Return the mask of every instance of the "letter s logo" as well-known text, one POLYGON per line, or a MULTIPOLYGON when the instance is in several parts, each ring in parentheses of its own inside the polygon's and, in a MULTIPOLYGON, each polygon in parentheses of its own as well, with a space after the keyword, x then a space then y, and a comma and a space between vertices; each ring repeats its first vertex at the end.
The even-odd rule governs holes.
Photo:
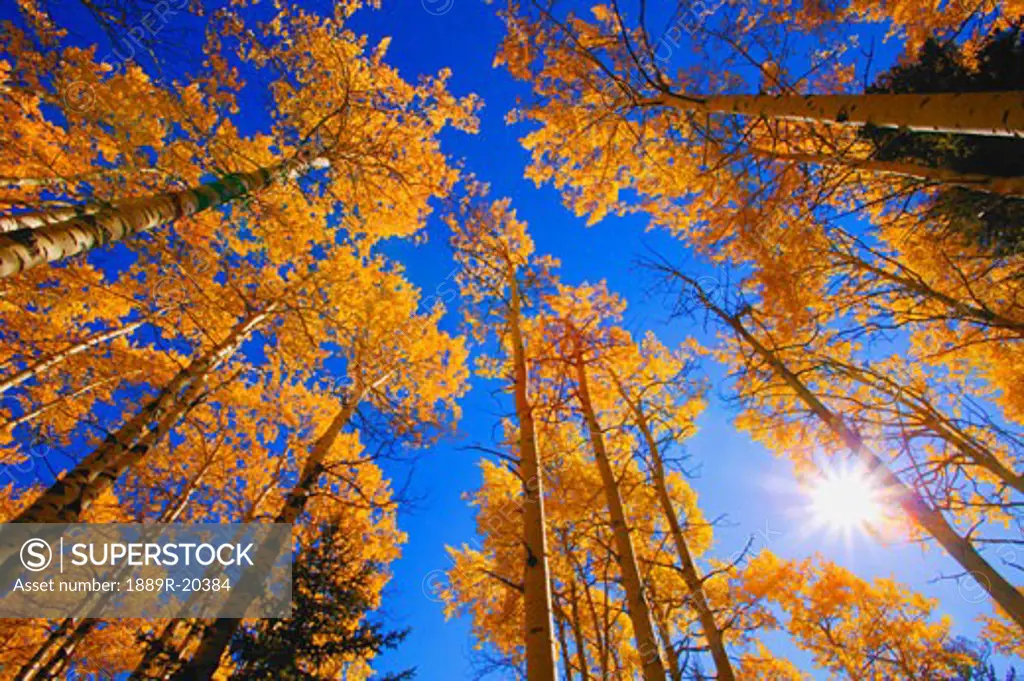
POLYGON ((33 572, 39 572, 49 566, 52 561, 52 551, 48 543, 36 537, 25 542, 22 547, 20 553, 21 561, 25 568, 33 572))

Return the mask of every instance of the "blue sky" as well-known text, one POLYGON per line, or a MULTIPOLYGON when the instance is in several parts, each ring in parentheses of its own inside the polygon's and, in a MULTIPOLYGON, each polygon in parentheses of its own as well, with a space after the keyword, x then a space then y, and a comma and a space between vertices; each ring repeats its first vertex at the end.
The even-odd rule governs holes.
MULTIPOLYGON (((466 159, 467 167, 492 185, 492 195, 511 197, 520 217, 528 222, 538 250, 562 259, 562 280, 573 283, 602 279, 629 301, 628 323, 632 329, 653 329, 666 343, 678 342, 691 333, 706 338, 702 323, 670 319, 662 298, 651 293, 652 280, 635 265, 649 247, 691 264, 705 276, 716 277, 714 269, 701 269, 676 241, 661 233, 645 231, 640 219, 610 218, 590 228, 563 208, 557 192, 522 179, 528 156, 518 143, 526 128, 506 125, 503 117, 519 98, 529 97, 525 86, 491 65, 503 28, 492 6, 478 0, 447 0, 448 12, 436 16, 412 1, 384 4, 382 11, 358 13, 352 24, 372 36, 390 35, 389 61, 407 77, 449 66, 453 71, 451 86, 456 95, 475 91, 485 102, 479 135, 446 134, 447 152, 466 159)), ((731 427, 734 408, 715 397, 699 423, 701 431, 686 445, 700 476, 692 481, 707 517, 726 516, 716 534, 715 557, 729 557, 752 538, 754 548, 767 547, 784 557, 803 558, 818 552, 864 577, 891 576, 941 601, 941 611, 955 617, 957 633, 972 635, 978 632, 972 618, 990 610, 975 591, 952 580, 934 581, 941 575, 958 574, 957 566, 936 548, 925 551, 916 546, 885 546, 861 536, 849 544, 840 538, 805 531, 804 499, 794 493, 790 467, 731 427)), ((440 605, 423 594, 423 582, 436 570, 449 568, 443 546, 472 542, 475 530, 472 511, 462 497, 479 486, 478 452, 459 449, 467 444, 487 442, 499 410, 488 387, 472 391, 463 404, 465 415, 458 440, 441 442, 423 456, 416 470, 412 492, 426 497, 414 512, 402 514, 401 524, 410 537, 402 559, 396 566, 387 608, 390 615, 414 630, 399 652, 387 655, 388 668, 417 665, 422 679, 468 678, 470 674, 468 624, 460 620, 445 622, 440 605)), ((452 268, 439 224, 430 231, 440 236, 424 247, 400 249, 413 279, 429 294, 452 268)), ((775 649, 798 662, 808 657, 784 643, 775 649)), ((720 371, 708 366, 711 378, 720 378, 720 371)), ((426 8, 435 9, 439 3, 423 2, 426 8)), ((712 395, 726 392, 719 384, 712 395)))
MULTIPOLYGON (((528 157, 517 141, 526 129, 505 124, 504 116, 528 90, 491 65, 503 28, 493 6, 477 0, 386 0, 381 11, 360 11, 351 23, 355 31, 370 34, 372 41, 392 35, 388 60, 409 79, 447 67, 452 69, 451 89, 458 95, 474 92, 484 99, 480 134, 444 133, 446 151, 491 185, 494 197, 509 196, 522 219, 528 221, 539 252, 551 253, 563 261, 562 278, 571 284, 602 279, 629 301, 628 324, 635 330, 654 330, 667 343, 679 342, 688 335, 706 336, 700 323, 670 319, 663 300, 649 291, 653 282, 634 263, 650 247, 679 261, 690 262, 681 245, 664 234, 646 232, 640 219, 610 218, 590 229, 564 209, 556 192, 522 179, 528 157)), ((730 426, 734 411, 719 395, 725 388, 717 385, 699 432, 686 446, 699 475, 693 482, 707 517, 725 516, 712 553, 721 559, 735 553, 750 537, 754 548, 767 547, 784 557, 801 558, 819 552, 863 577, 892 576, 941 601, 941 611, 955 617, 958 634, 976 634, 974 615, 988 612, 987 602, 977 602, 977 593, 949 580, 936 581, 941 574, 957 574, 957 567, 937 549, 925 551, 915 546, 882 546, 861 536, 850 543, 818 533, 805 533, 789 467, 730 426)), ((463 496, 479 486, 479 454, 465 446, 489 441, 495 421, 506 409, 483 383, 463 400, 464 419, 457 435, 418 455, 409 492, 418 502, 400 514, 400 526, 410 535, 384 604, 390 625, 413 629, 403 646, 382 659, 383 669, 418 668, 420 680, 467 678, 471 676, 469 622, 459 619, 446 623, 441 606, 423 586, 448 566, 444 547, 473 541, 475 528, 472 511, 463 496)), ((395 244, 388 251, 405 262, 411 278, 429 295, 453 270, 440 221, 431 220, 427 245, 395 244)), ((781 641, 775 650, 802 663, 808 658, 781 641)), ((243 123, 247 128, 260 127, 258 113, 243 123)), ((251 113, 260 105, 255 93, 250 106, 241 109, 251 113)), ((410 472, 404 467, 392 471, 399 478, 410 472)), ((710 377, 720 379, 720 372, 709 366, 710 377)))

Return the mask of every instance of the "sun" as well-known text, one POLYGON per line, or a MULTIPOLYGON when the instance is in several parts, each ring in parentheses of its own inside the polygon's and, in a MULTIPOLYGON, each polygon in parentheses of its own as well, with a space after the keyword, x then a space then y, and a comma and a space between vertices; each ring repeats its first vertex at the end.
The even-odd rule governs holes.
POLYGON ((855 530, 866 530, 877 526, 883 521, 884 513, 883 495, 878 485, 866 470, 859 466, 841 466, 827 471, 811 482, 808 492, 810 501, 809 510, 812 524, 847 534, 855 530))

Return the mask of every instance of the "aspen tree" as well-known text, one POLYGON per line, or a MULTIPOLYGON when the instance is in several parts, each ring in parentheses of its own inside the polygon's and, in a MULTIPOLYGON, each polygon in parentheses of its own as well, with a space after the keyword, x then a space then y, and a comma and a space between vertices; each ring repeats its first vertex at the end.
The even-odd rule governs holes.
MULTIPOLYGON (((604 334, 602 314, 612 317, 616 316, 615 301, 608 300, 607 292, 599 288, 584 287, 578 290, 560 287, 558 293, 549 303, 558 316, 554 323, 564 325, 564 338, 559 338, 574 385, 576 396, 600 476, 628 606, 628 612, 636 636, 637 648, 642 660, 644 678, 648 681, 665 679, 665 673, 653 620, 624 508, 618 479, 605 442, 604 430, 601 425, 592 398, 587 366, 596 361, 594 355, 600 353, 604 344, 609 343, 604 334)), ((557 328, 551 332, 559 333, 557 328)))
MULTIPOLYGON (((652 662, 651 648, 643 643, 643 624, 634 613, 643 612, 651 619, 646 636, 658 657, 665 646, 664 662, 671 660, 678 644, 672 637, 679 630, 689 640, 689 600, 674 560, 676 552, 659 511, 661 502, 632 453, 641 447, 634 436, 632 412, 623 406, 613 377, 616 370, 632 378, 637 362, 629 350, 629 335, 618 328, 593 321, 604 318, 593 309, 613 315, 616 304, 602 286, 573 288, 562 286, 538 301, 537 313, 525 326, 527 343, 534 363, 533 403, 538 444, 545 455, 545 480, 552 492, 545 509, 551 555, 549 562, 555 614, 568 630, 559 636, 559 649, 574 651, 573 668, 591 679, 616 674, 641 674, 652 662), (629 565, 623 565, 622 554, 632 555, 635 589, 648 604, 640 608, 629 592, 629 565), (584 338, 586 375, 580 379, 576 360, 577 334, 584 338), (612 513, 593 513, 594 506, 612 507, 612 513), (657 579, 657 589, 647 589, 651 579, 657 579), (603 454, 612 466, 596 461, 603 454), (665 601, 651 602, 662 593, 665 601), (629 548, 620 551, 624 538, 629 548)), ((495 452, 509 467, 484 464, 484 486, 473 496, 479 531, 485 538, 483 546, 449 549, 455 566, 447 572, 450 584, 443 592, 448 614, 461 611, 472 615, 474 636, 506 656, 521 643, 507 622, 520 606, 522 590, 514 576, 520 548, 514 525, 504 510, 513 503, 520 485, 513 460, 495 452)), ((670 504, 680 504, 690 526, 680 530, 696 556, 706 548, 710 532, 690 498, 683 500, 685 484, 677 477, 664 483, 670 504)), ((680 423, 692 417, 693 405, 679 409, 680 423)), ((511 421, 506 424, 506 435, 515 431, 511 421)))
MULTIPOLYGON (((293 525, 299 522, 325 473, 330 473, 330 453, 363 403, 372 403, 389 417, 392 437, 420 444, 434 427, 456 412, 454 401, 464 389, 464 349, 461 342, 436 329, 442 309, 416 314, 419 292, 392 274, 392 285, 369 288, 363 311, 343 320, 347 324, 331 330, 338 340, 347 343, 340 348, 351 383, 327 426, 311 446, 295 484, 288 492, 274 522, 293 525)), ((172 678, 189 679, 211 678, 218 668, 223 654, 241 623, 239 618, 220 618, 203 630, 195 654, 172 678)), ((243 576, 243 583, 233 590, 226 607, 236 611, 244 611, 269 572, 278 548, 268 544, 257 553, 254 570, 243 576)), ((357 301, 348 300, 335 304, 348 306, 357 301)))
MULTIPOLYGON (((65 618, 38 649, 29 662, 20 669, 15 677, 15 681, 30 681, 34 679, 57 678, 58 674, 63 673, 78 647, 90 632, 100 624, 102 620, 86 616, 82 618, 65 618)), ((176 523, 184 511, 196 487, 200 483, 209 467, 202 467, 181 492, 176 500, 156 519, 157 523, 176 523)), ((113 596, 113 591, 98 600, 93 607, 95 611, 101 609, 113 596)), ((117 578, 119 582, 130 575, 131 567, 120 569, 117 578)))
MULTIPOLYGON (((115 154, 108 134, 97 134, 112 157, 130 161, 157 151, 158 173, 126 172, 127 188, 93 177, 105 190, 98 198, 75 188, 66 199, 74 205, 49 208, 38 200, 38 187, 18 185, 26 193, 18 203, 29 209, 0 218, 0 278, 188 217, 181 229, 195 243, 243 240, 242 234, 222 234, 215 206, 239 208, 248 200, 252 221, 271 249, 284 247, 298 230, 319 242, 330 233, 326 219, 337 205, 346 205, 341 227, 369 239, 411 235, 422 226, 432 196, 445 196, 458 175, 439 148, 436 136, 445 127, 475 130, 476 97, 454 98, 446 92, 447 71, 411 85, 384 61, 384 44, 372 51, 344 23, 362 3, 354 2, 331 18, 316 18, 298 8, 283 8, 274 19, 251 29, 237 12, 225 10, 210 21, 204 78, 168 91, 152 85, 144 72, 132 64, 123 75, 108 75, 109 66, 92 60, 87 52, 77 51, 72 65, 63 64, 55 55, 23 54, 12 70, 27 84, 8 88, 12 97, 26 101, 28 112, 16 118, 22 136, 43 136, 48 146, 60 149, 66 138, 110 128, 134 145, 115 154), (272 80, 273 128, 249 139, 242 138, 226 118, 239 85, 215 32, 220 28, 244 43, 230 55, 272 80), (68 130, 39 119, 36 109, 44 99, 61 99, 45 76, 47 68, 61 75, 52 81, 83 85, 96 97, 98 110, 68 116, 68 130), (143 113, 106 102, 123 97, 149 101, 148 92, 154 91, 153 111, 143 113), (292 180, 318 170, 317 179, 329 192, 309 192, 292 180), (177 179, 173 182, 151 179, 164 173, 177 179)), ((14 155, 0 160, 0 174, 32 177, 14 155)), ((75 158, 89 165, 101 165, 83 149, 75 158)), ((66 176, 82 177, 90 172, 80 168, 66 176)), ((14 41, 23 50, 31 41, 14 41)))
MULTIPOLYGON (((217 401, 205 402, 194 410, 187 424, 179 429, 183 441, 174 445, 167 443, 151 454, 124 483, 117 486, 115 493, 97 501, 83 517, 83 522, 135 522, 172 521, 201 522, 214 517, 236 519, 240 522, 252 522, 254 514, 245 512, 246 502, 258 509, 268 500, 274 500, 275 483, 281 479, 263 462, 273 461, 268 452, 246 440, 248 433, 256 432, 259 422, 285 415, 288 411, 273 409, 274 396, 254 394, 251 400, 239 400, 237 386, 230 402, 221 395, 217 401), (114 517, 99 507, 109 505, 111 501, 129 514, 114 517), (235 485, 250 491, 237 505, 230 492, 235 485), (211 419, 217 426, 217 437, 211 437, 204 429, 211 419), (231 418, 230 426, 216 418, 222 414, 231 418), (253 403, 261 409, 250 409, 253 403)), ((93 620, 86 611, 84 617, 49 632, 48 637, 28 652, 38 654, 34 660, 20 656, 14 651, 3 651, 2 664, 23 669, 28 678, 62 678, 68 666, 82 673, 117 673, 131 670, 143 651, 137 638, 138 629, 147 627, 145 622, 132 620, 109 621, 93 620)), ((307 404, 309 398, 290 392, 287 399, 307 404)))
MULTIPOLYGON (((262 517, 277 522, 293 522, 300 538, 331 518, 339 519, 356 536, 362 536, 367 555, 381 549, 374 534, 393 524, 395 507, 383 476, 351 427, 358 404, 339 400, 335 393, 303 388, 304 376, 296 386, 272 375, 260 389, 284 388, 267 396, 267 404, 239 400, 241 407, 228 402, 229 414, 208 409, 193 439, 200 448, 209 436, 203 432, 207 427, 224 428, 224 422, 241 425, 242 432, 235 434, 233 425, 221 437, 227 441, 227 456, 215 456, 218 468, 210 486, 236 488, 237 501, 225 507, 221 490, 201 512, 237 518, 238 522, 249 523, 262 517), (292 440, 316 439, 302 456, 303 445, 295 445, 298 470, 291 470, 291 456, 266 452, 259 442, 248 442, 248 436, 267 424, 286 424, 292 440), (273 462, 274 467, 249 465, 247 458, 255 462, 273 462), (374 513, 365 512, 364 503, 373 503, 374 513), (321 423, 328 423, 328 430, 320 433, 321 423), (320 487, 325 474, 329 483, 320 487)), ((382 375, 362 396, 367 402, 391 409, 396 432, 402 432, 402 422, 415 422, 418 408, 446 409, 451 403, 431 403, 430 398, 458 386, 458 344, 425 329, 430 317, 411 323, 419 333, 407 335, 399 329, 374 327, 375 307, 385 310, 382 317, 398 322, 416 299, 392 286, 377 288, 377 305, 361 306, 360 321, 352 320, 353 331, 377 328, 379 332, 359 333, 358 354, 380 343, 379 357, 390 357, 396 350, 396 344, 427 336, 423 344, 406 348, 409 365, 382 375), (424 387, 423 402, 413 401, 402 408, 391 401, 391 389, 403 390, 404 383, 389 386, 401 376, 424 387), (445 355, 451 353, 454 364, 446 365, 445 355)), ((214 648, 219 636, 232 632, 236 620, 225 618, 214 620, 185 619, 202 607, 202 594, 196 593, 182 606, 181 615, 149 640, 131 678, 167 678, 180 673, 191 679, 201 672, 198 659, 188 660, 199 647, 214 666, 221 656, 214 648)), ((247 573, 231 589, 239 591, 231 606, 244 611, 254 587, 267 576, 247 573)), ((398 538, 388 535, 379 540, 389 544, 388 554, 397 553, 398 538)), ((159 471, 138 473, 142 486, 159 471)), ((353 378, 362 370, 352 365, 353 378)), ((253 560, 260 566, 259 553, 253 560)))
MULTIPOLYGON (((786 189, 771 191, 777 180, 756 161, 775 155, 797 155, 805 161, 826 160, 832 184, 851 190, 869 181, 878 194, 892 189, 891 174, 911 169, 857 160, 871 152, 857 134, 868 126, 965 135, 1024 136, 1024 92, 851 93, 855 89, 848 57, 848 36, 836 26, 807 28, 800 16, 722 3, 694 6, 681 3, 666 18, 643 0, 628 10, 620 3, 592 3, 580 14, 529 0, 511 3, 505 14, 507 33, 496 59, 515 77, 531 84, 534 97, 514 112, 516 120, 532 124, 521 143, 532 155, 526 176, 538 183, 551 183, 574 212, 596 223, 608 214, 646 210, 658 225, 696 237, 725 221, 720 208, 742 205, 741 195, 770 194, 799 213, 801 195, 786 189), (806 38, 807 53, 796 54, 784 35, 814 29, 806 38), (709 55, 725 52, 720 64, 709 55)), ((983 174, 972 178, 941 170, 918 169, 931 182, 953 186, 972 184, 1012 195, 1019 189, 1013 181, 983 174)), ((840 202, 816 181, 809 195, 840 202)))
MULTIPOLYGON (((90 427, 107 428, 113 436, 13 517, 90 520, 158 517, 159 502, 184 484, 206 442, 227 438, 223 453, 238 463, 217 464, 181 513, 192 520, 242 518, 238 500, 265 493, 262 514, 296 520, 338 512, 348 530, 365 537, 367 556, 385 570, 402 540, 390 508, 369 521, 357 495, 387 488, 382 471, 360 450, 356 475, 338 455, 356 454, 353 414, 362 404, 361 425, 387 424, 391 444, 423 444, 454 416, 465 385, 465 349, 460 340, 437 331, 441 309, 416 312, 417 296, 397 265, 376 252, 379 240, 415 236, 424 227, 433 199, 446 196, 459 175, 440 148, 438 133, 449 127, 474 131, 477 98, 450 95, 447 69, 410 83, 387 61, 385 40, 375 45, 353 31, 347 19, 362 3, 355 0, 322 17, 297 7, 281 7, 271 21, 256 23, 229 7, 204 22, 203 63, 191 80, 162 86, 135 63, 111 70, 90 47, 63 43, 65 35, 46 8, 29 1, 20 7, 26 28, 13 24, 0 40, 0 270, 3 292, 4 346, 5 430, 22 450, 29 427, 75 445, 90 427), (246 137, 235 128, 239 64, 250 82, 269 82, 270 125, 246 137), (132 261, 110 268, 102 256, 28 269, 122 238, 132 261), (337 395, 291 399, 330 376, 326 361, 345 363, 342 409, 337 395), (91 87, 96 106, 78 109, 66 96, 69 84, 91 87), (311 442, 332 423, 319 448, 277 452, 278 438, 311 442), (254 406, 271 395, 282 395, 276 416, 254 406), (153 390, 132 408, 124 390, 153 390)), ((75 628, 59 627, 40 660, 17 659, 30 675, 121 672, 138 664, 129 627, 74 622, 75 628), (119 646, 96 649, 119 635, 119 646)), ((230 623, 187 623, 165 629, 170 654, 151 661, 159 674, 175 673, 199 646, 198 663, 217 665, 217 637, 230 623)), ((18 643, 31 656, 37 638, 25 635, 18 643)), ((387 578, 373 576, 377 592, 387 578)))
POLYGON ((936 601, 908 591, 907 586, 888 579, 863 580, 844 568, 818 557, 801 561, 783 561, 768 551, 753 558, 738 579, 737 600, 744 601, 754 598, 778 608, 784 613, 781 624, 797 646, 813 655, 817 667, 844 678, 877 681, 894 678, 907 679, 957 678, 960 672, 972 662, 970 657, 952 647, 951 622, 948 617, 932 618, 936 601))
POLYGON ((115 329, 94 334, 72 345, 66 349, 40 360, 0 381, 0 394, 20 385, 26 381, 40 376, 46 371, 72 356, 85 352, 92 348, 111 340, 129 335, 150 320, 141 320, 136 322, 129 323, 115 329))
MULTIPOLYGON (((1024 494, 1024 477, 1013 470, 1014 463, 1011 456, 993 445, 991 437, 983 439, 975 428, 967 427, 951 417, 913 385, 895 380, 890 375, 867 367, 830 358, 822 357, 822 366, 837 375, 848 379, 856 385, 864 386, 889 398, 890 408, 880 408, 881 415, 904 428, 914 428, 916 433, 928 434, 947 444, 961 454, 971 466, 982 469, 986 475, 1020 494, 1024 494)), ((946 466, 952 468, 955 463, 947 461, 946 466)), ((971 478, 979 477, 968 472, 971 478)))
POLYGON ((0 278, 11 276, 41 264, 58 261, 153 228, 253 194, 281 179, 327 163, 318 150, 302 149, 296 158, 274 167, 233 174, 211 183, 185 191, 153 196, 143 199, 130 199, 106 208, 97 209, 90 214, 61 221, 53 221, 39 227, 27 227, 0 234, 0 278))
MULTIPOLYGON (((946 320, 998 333, 994 339, 1001 341, 1024 337, 1024 315, 1012 301, 1018 284, 1013 280, 1013 269, 962 262, 948 263, 955 244, 934 243, 931 252, 921 250, 912 258, 878 248, 871 248, 857 235, 842 230, 835 232, 833 242, 823 254, 836 273, 848 278, 850 285, 844 293, 852 300, 846 304, 859 303, 861 298, 876 298, 873 309, 888 313, 897 324, 926 323, 946 320), (945 271, 936 271, 934 265, 943 260, 948 262, 945 271)), ((918 243, 906 243, 909 251, 920 247, 918 243)))
POLYGON ((601 429, 591 402, 585 364, 582 358, 582 352, 577 351, 576 364, 579 399, 603 482, 625 586, 630 605, 630 615, 637 633, 638 647, 644 660, 644 676, 649 680, 664 678, 665 672, 660 657, 658 640, 654 632, 650 609, 646 601, 645 588, 642 582, 622 506, 622 501, 604 442, 601 429))
MULTIPOLYGON (((663 422, 663 429, 686 432, 693 429, 692 419, 701 401, 673 394, 675 383, 684 379, 685 359, 671 354, 652 337, 637 345, 624 330, 611 325, 621 316, 621 308, 603 286, 585 287, 573 290, 563 289, 560 299, 551 305, 561 312, 571 346, 570 356, 575 366, 575 380, 582 411, 596 451, 604 450, 603 437, 595 438, 593 433, 602 433, 590 395, 590 380, 582 367, 593 367, 592 371, 608 386, 602 389, 621 400, 625 419, 635 425, 648 452, 652 488, 668 526, 679 560, 679 570, 688 591, 720 678, 735 678, 724 644, 723 629, 716 623, 714 613, 705 595, 702 578, 699 574, 668 488, 666 472, 660 446, 654 435, 651 410, 656 408, 656 418, 663 422)), ((609 480, 618 494, 617 476, 610 469, 601 473, 607 487, 609 480)), ((634 550, 625 551, 619 546, 618 555, 634 555, 634 550)), ((603 470, 607 465, 599 453, 596 458, 603 470)), ((621 543, 623 539, 613 517, 613 525, 621 543)), ((625 577, 627 592, 630 578, 625 577)))
MULTIPOLYGON (((670 353, 652 337, 647 337, 638 348, 638 365, 630 366, 628 375, 620 376, 612 365, 606 368, 618 394, 628 409, 647 449, 654 487, 678 554, 680 571, 710 650, 719 678, 724 681, 736 678, 724 644, 723 628, 717 624, 714 611, 705 594, 703 577, 696 566, 673 501, 669 495, 664 459, 661 452, 662 446, 655 434, 658 420, 670 422, 683 418, 686 429, 692 429, 692 421, 686 424, 685 417, 693 406, 678 403, 671 394, 671 387, 685 370, 685 360, 670 353)), ((671 432, 671 427, 666 423, 663 428, 671 432)))
POLYGON ((552 681, 556 678, 555 643, 552 619, 548 544, 545 525, 545 495, 544 468, 538 446, 527 349, 522 328, 525 314, 523 281, 544 281, 550 262, 534 255, 532 241, 526 231, 526 225, 517 219, 507 199, 487 206, 463 205, 463 214, 449 218, 456 258, 461 267, 458 277, 463 297, 477 308, 467 312, 470 328, 482 334, 496 328, 504 351, 508 374, 505 378, 513 394, 517 433, 516 440, 523 499, 524 640, 526 651, 527 676, 529 681, 552 681))
MULTIPOLYGON (((167 678, 181 663, 181 656, 190 650, 201 634, 202 628, 201 622, 179 618, 171 620, 161 631, 159 635, 149 640, 142 656, 129 678, 133 681, 154 678, 167 678)), ((258 492, 238 519, 242 523, 252 523, 259 513, 263 511, 274 488, 273 484, 267 484, 258 492)), ((192 592, 185 607, 193 605, 203 598, 200 592, 192 592)))
POLYGON ((222 364, 229 361, 244 341, 256 330, 271 319, 278 305, 273 303, 262 310, 254 312, 238 322, 225 338, 184 368, 137 414, 111 435, 77 466, 52 485, 48 490, 17 518, 14 522, 76 522, 79 516, 99 494, 109 487, 136 458, 144 455, 148 447, 138 445, 150 433, 165 434, 201 394, 207 377, 222 364))
POLYGON ((669 275, 680 280, 693 290, 703 307, 727 325, 736 335, 739 340, 778 376, 807 408, 851 453, 862 461, 870 473, 912 522, 934 538, 957 563, 977 580, 992 598, 1020 627, 1024 628, 1024 594, 1007 581, 943 515, 941 511, 928 503, 919 493, 896 476, 879 456, 867 446, 861 436, 847 425, 843 418, 824 404, 772 349, 762 343, 744 324, 740 315, 730 314, 714 302, 698 282, 677 270, 668 270, 669 275))
POLYGON ((98 269, 85 265, 61 280, 47 279, 44 269, 4 282, 0 321, 5 330, 4 345, 0 351, 5 418, 0 426, 0 440, 9 447, 29 433, 58 445, 70 443, 79 424, 91 420, 97 405, 116 402, 120 391, 140 383, 163 384, 181 367, 176 353, 163 351, 146 342, 146 334, 170 328, 172 322, 166 311, 139 293, 137 282, 128 277, 110 280, 98 269))
POLYGON ((919 132, 930 132, 1017 137, 1024 135, 1024 92, 907 94, 817 95, 720 95, 704 96, 668 92, 639 103, 644 106, 663 106, 690 112, 736 114, 757 118, 770 118, 809 122, 825 122, 846 125, 871 125, 890 128, 903 128, 919 132))
POLYGON ((762 150, 754 148, 750 152, 754 155, 781 162, 804 163, 839 167, 861 172, 908 178, 926 183, 942 184, 961 187, 1012 197, 1024 197, 1024 179, 1017 177, 1004 177, 956 172, 945 168, 934 168, 909 162, 885 161, 867 158, 850 158, 832 155, 762 150))
MULTIPOLYGON (((345 401, 324 432, 313 445, 295 486, 288 494, 283 508, 276 516, 274 522, 282 524, 295 524, 304 510, 316 484, 324 472, 326 457, 344 427, 349 423, 362 395, 356 395, 354 399, 345 401)), ((241 618, 219 618, 211 625, 206 627, 191 660, 172 678, 189 679, 211 679, 220 665, 221 657, 241 624, 241 618)), ((251 571, 244 575, 241 582, 235 587, 226 607, 244 607, 255 598, 257 589, 267 577, 275 553, 281 547, 269 544, 261 548, 255 559, 255 572, 251 571)))

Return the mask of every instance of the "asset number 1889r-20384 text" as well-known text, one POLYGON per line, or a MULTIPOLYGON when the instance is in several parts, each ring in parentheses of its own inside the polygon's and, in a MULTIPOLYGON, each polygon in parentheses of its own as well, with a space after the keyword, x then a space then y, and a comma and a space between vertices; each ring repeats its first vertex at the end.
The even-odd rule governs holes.
POLYGON ((127 580, 126 590, 131 592, 154 591, 179 592, 209 591, 216 592, 230 590, 230 581, 228 577, 222 578, 189 578, 183 579, 161 578, 131 578, 127 580))

